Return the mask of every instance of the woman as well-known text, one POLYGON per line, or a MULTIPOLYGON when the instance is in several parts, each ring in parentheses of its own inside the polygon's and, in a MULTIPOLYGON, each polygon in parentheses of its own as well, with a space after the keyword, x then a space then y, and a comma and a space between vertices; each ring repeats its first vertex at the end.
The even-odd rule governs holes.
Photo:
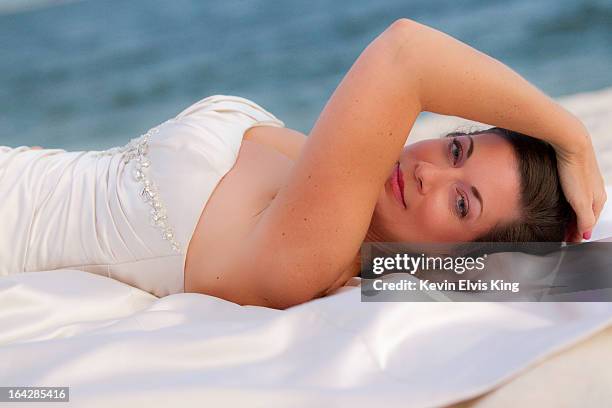
POLYGON ((67 152, 57 149, 5 148, 0 160, 1 217, 7 222, 0 235, 0 273, 66 268, 75 268, 107 275, 161 296, 184 291, 208 294, 242 304, 286 308, 328 293, 359 273, 359 248, 364 241, 401 241, 410 242, 490 240, 554 240, 587 238, 607 198, 588 133, 582 123, 503 64, 440 32, 405 18, 394 22, 364 50, 328 102, 308 137, 285 127, 283 123, 256 103, 239 97, 218 95, 206 98, 127 145, 102 152, 67 152), (420 142, 402 149, 416 117, 423 111, 459 116, 500 126, 481 133, 420 142), (559 185, 576 213, 576 228, 568 230, 571 212, 559 185), (538 196, 543 185, 549 189, 538 196))

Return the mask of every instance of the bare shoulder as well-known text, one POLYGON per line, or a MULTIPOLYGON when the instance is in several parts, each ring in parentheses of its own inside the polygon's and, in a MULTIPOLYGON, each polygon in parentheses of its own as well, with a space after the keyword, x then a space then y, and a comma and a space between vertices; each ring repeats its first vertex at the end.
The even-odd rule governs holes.
POLYGON ((308 136, 307 141, 274 198, 243 240, 228 274, 235 274, 248 269, 249 273, 240 275, 249 290, 235 296, 250 295, 249 302, 283 308, 310 300, 319 293, 326 293, 354 261, 368 229, 379 194, 420 110, 417 96, 406 79, 405 65, 395 58, 403 45, 407 25, 402 21, 377 36, 358 57, 324 107, 308 136))
POLYGON ((245 133, 236 162, 230 171, 221 179, 205 205, 190 242, 187 253, 185 268, 185 291, 209 294, 230 300, 252 304, 258 300, 248 297, 249 285, 245 285, 250 268, 246 267, 236 268, 229 274, 228 269, 244 244, 244 237, 249 235, 261 217, 265 215, 267 209, 279 190, 286 181, 308 137, 302 133, 292 129, 261 125, 248 129, 245 133))
POLYGON ((251 128, 244 133, 244 140, 251 141, 275 150, 293 160, 296 161, 307 139, 306 135, 296 130, 288 128, 283 128, 272 126, 257 126, 251 128))

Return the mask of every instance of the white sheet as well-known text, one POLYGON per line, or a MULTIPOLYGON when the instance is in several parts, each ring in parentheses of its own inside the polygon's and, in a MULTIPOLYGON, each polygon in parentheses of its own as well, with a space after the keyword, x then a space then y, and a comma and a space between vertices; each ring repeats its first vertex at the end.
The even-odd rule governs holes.
MULTIPOLYGON (((283 311, 241 306, 200 294, 178 294, 159 299, 145 292, 101 276, 78 271, 62 270, 21 274, 0 278, 0 386, 70 386, 71 406, 104 407, 165 407, 172 402, 179 406, 246 406, 285 407, 340 406, 363 407, 382 404, 386 407, 424 407, 444 405, 474 397, 494 388, 547 358, 612 325, 612 303, 557 304, 513 303, 361 303, 359 288, 344 286, 334 295, 283 311)), ((590 114, 581 115, 597 139, 599 158, 611 157, 610 138, 604 136, 609 128, 611 89, 588 96, 590 114)), ((608 205, 592 238, 596 239, 612 236, 612 205, 608 205)), ((610 161, 601 164, 610 182, 610 161)), ((586 106, 580 96, 568 101, 586 106)))
POLYGON ((28 273, 0 279, 0 307, 1 313, 0 384, 5 385, 25 385, 70 386, 71 401, 77 406, 166 406, 169 400, 188 407, 203 402, 226 406, 313 406, 324 404, 364 407, 384 400, 386 406, 435 406, 456 401, 484 392, 524 368, 612 323, 612 304, 361 303, 358 288, 345 288, 336 295, 283 311, 254 307, 243 307, 205 295, 179 294, 159 299, 121 283, 92 274, 65 270, 56 272, 28 273))

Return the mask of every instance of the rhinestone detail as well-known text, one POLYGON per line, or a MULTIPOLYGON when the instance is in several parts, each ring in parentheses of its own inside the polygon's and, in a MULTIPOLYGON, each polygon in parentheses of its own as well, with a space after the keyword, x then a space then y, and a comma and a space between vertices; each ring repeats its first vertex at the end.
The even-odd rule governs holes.
POLYGON ((151 129, 146 133, 137 138, 131 139, 129 143, 121 147, 115 147, 102 151, 96 152, 95 157, 108 156, 112 156, 120 153, 125 166, 134 161, 132 176, 136 181, 140 183, 139 194, 146 203, 150 206, 149 215, 149 221, 152 226, 160 230, 163 239, 169 241, 172 250, 176 252, 180 252, 181 248, 180 244, 176 240, 174 231, 168 221, 166 208, 159 194, 158 188, 149 175, 149 170, 151 165, 151 161, 147 156, 149 147, 148 143, 151 136, 159 132, 159 128, 168 121, 163 123, 151 129))

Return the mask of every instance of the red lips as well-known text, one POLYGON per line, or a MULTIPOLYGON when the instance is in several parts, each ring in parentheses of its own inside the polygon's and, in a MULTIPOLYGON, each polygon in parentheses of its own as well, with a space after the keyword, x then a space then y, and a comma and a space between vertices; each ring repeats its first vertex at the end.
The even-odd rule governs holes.
POLYGON ((407 208, 404 197, 404 185, 403 176, 400 168, 399 161, 396 166, 395 173, 393 179, 394 183, 393 184, 393 190, 394 194, 400 203, 405 208, 407 208))

